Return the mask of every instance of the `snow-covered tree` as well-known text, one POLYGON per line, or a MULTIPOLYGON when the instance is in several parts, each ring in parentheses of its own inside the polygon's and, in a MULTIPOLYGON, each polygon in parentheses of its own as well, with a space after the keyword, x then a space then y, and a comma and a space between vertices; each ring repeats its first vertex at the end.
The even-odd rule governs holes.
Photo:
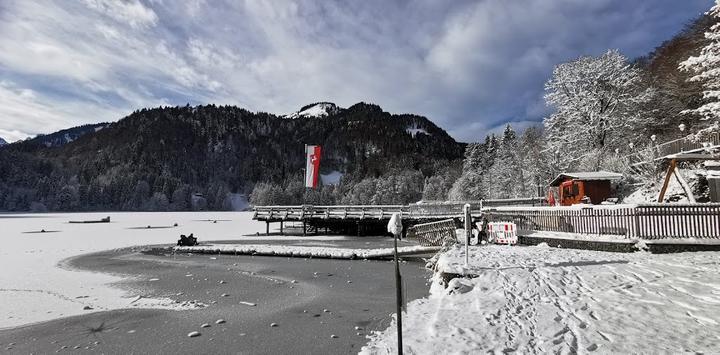
POLYGON ((448 194, 448 199, 457 201, 470 200, 477 200, 485 198, 486 189, 483 183, 483 176, 487 170, 494 163, 497 147, 497 141, 496 136, 492 135, 486 137, 485 143, 471 143, 466 147, 465 156, 463 163, 462 173, 452 186, 448 194))
MULTIPOLYGON (((705 33, 705 37, 709 42, 701 51, 699 55, 690 57, 679 65, 679 70, 691 72, 694 75, 688 79, 694 82, 701 82, 704 88, 703 95, 705 103, 696 109, 682 111, 682 113, 689 114, 696 114, 705 120, 714 120, 720 117, 720 23, 715 23, 710 29, 710 31, 705 33)), ((720 0, 716 0, 715 4, 707 14, 716 18, 720 18, 720 0)))
MULTIPOLYGON (((558 172, 553 170, 551 164, 551 158, 546 149, 545 145, 545 141, 541 127, 535 126, 530 126, 523 133, 519 145, 519 154, 523 171, 524 183, 527 195, 523 197, 532 197, 539 194, 538 187, 544 187, 548 184, 550 180, 556 176, 558 172)), ((541 192, 541 196, 545 196, 541 192)))
POLYGON ((626 147, 628 134, 632 134, 635 128, 644 126, 647 118, 639 107, 653 96, 653 90, 641 86, 641 70, 627 63, 627 58, 616 50, 611 50, 598 57, 587 56, 555 67, 552 78, 546 83, 545 101, 556 110, 554 114, 544 120, 550 150, 561 152, 564 158, 565 168, 569 167, 596 170, 600 168, 604 156, 618 146, 626 147))
POLYGON ((522 197, 526 196, 526 191, 523 166, 519 154, 519 146, 517 136, 510 124, 507 124, 498 150, 496 159, 484 177, 484 185, 487 190, 486 195, 490 198, 498 198, 500 199, 522 197))

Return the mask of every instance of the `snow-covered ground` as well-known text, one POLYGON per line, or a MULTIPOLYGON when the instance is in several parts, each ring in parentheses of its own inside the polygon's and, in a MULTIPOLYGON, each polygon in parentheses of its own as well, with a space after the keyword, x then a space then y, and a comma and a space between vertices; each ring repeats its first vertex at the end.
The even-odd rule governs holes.
MULTIPOLYGON (((240 244, 236 245, 228 244, 208 244, 210 245, 186 246, 179 246, 174 248, 175 251, 182 252, 221 254, 232 254, 263 255, 297 257, 337 258, 348 259, 365 259, 394 256, 394 248, 376 248, 372 249, 362 248, 345 248, 314 246, 274 245, 258 244, 240 244)), ((408 246, 398 247, 398 255, 416 254, 433 253, 438 251, 439 247, 427 247, 416 245, 414 246, 408 246)))
MULTIPOLYGON (((475 278, 454 278, 445 289, 438 272, 434 278, 430 297, 411 302, 403 319, 403 340, 406 353, 426 354, 447 353, 467 353, 516 351, 520 353, 660 353, 717 352, 720 332, 720 254, 712 252, 684 253, 659 255, 641 252, 628 254, 551 248, 543 245, 536 247, 484 246, 471 247, 469 267, 464 266, 464 247, 453 249, 441 255, 436 262, 436 270, 449 273, 476 274, 475 278)), ((363 353, 395 353, 397 341, 395 323, 386 330, 372 335, 370 343, 362 349, 363 353)))
POLYGON ((177 304, 174 300, 139 298, 140 294, 111 287, 111 283, 123 280, 120 276, 70 270, 57 265, 64 259, 81 254, 105 250, 139 245, 175 243, 180 234, 194 233, 200 240, 226 240, 239 239, 242 235, 265 231, 263 223, 252 222, 252 212, 178 212, 174 213, 93 213, 71 214, 0 214, 0 300, 0 328, 15 326, 94 311, 132 307, 181 309, 194 307, 189 304, 177 304), (112 223, 86 224, 68 224, 69 220, 96 220, 110 215, 112 223), (168 228, 144 229, 148 226, 173 226, 177 222, 178 227, 168 228), (43 230, 47 233, 29 233, 43 230), (93 310, 83 310, 87 305, 93 310))

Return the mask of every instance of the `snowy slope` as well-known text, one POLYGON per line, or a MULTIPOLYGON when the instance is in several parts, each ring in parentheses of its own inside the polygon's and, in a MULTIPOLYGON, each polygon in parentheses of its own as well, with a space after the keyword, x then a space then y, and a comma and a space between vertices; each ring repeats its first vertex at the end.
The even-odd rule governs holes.
MULTIPOLYGON (((464 248, 453 249, 441 256, 436 265, 439 271, 475 273, 477 277, 471 279, 457 278, 450 281, 447 289, 443 288, 438 275, 434 278, 430 297, 410 302, 403 318, 403 341, 406 353, 426 354, 449 353, 586 353, 596 351, 600 353, 715 353, 720 335, 720 265, 717 261, 718 253, 708 252, 655 255, 647 253, 615 253, 549 248, 545 246, 529 247, 485 246, 472 248, 470 266, 464 267, 464 248)), ((393 323, 387 330, 373 334, 361 353, 394 354, 396 346, 396 327, 393 323)))
POLYGON ((3 146, 8 144, 7 140, 6 142, 1 136, 0 139, 0 146, 3 146))
POLYGON ((293 119, 302 117, 309 118, 313 118, 326 117, 339 111, 339 108, 335 104, 327 102, 323 102, 312 105, 303 107, 300 111, 290 114, 284 116, 285 118, 289 118, 293 119))
POLYGON ((416 126, 408 126, 410 127, 406 128, 406 132, 408 133, 414 138, 416 137, 418 133, 424 134, 426 135, 430 135, 424 128, 420 128, 416 126))

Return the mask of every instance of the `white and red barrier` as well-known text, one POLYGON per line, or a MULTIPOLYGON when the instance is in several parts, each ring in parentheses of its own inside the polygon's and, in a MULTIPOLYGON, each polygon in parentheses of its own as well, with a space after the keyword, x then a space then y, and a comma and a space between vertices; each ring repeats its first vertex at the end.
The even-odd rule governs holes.
POLYGON ((512 222, 488 222, 488 236, 489 242, 497 244, 504 244, 513 245, 517 244, 518 239, 517 236, 517 226, 512 222))

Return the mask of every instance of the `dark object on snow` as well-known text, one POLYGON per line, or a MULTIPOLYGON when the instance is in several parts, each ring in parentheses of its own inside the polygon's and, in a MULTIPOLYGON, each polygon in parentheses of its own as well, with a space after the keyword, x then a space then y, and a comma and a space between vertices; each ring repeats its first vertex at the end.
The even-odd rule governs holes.
POLYGON ((177 243, 178 246, 193 246, 198 245, 197 238, 194 237, 192 233, 189 236, 181 235, 180 238, 177 243))
POLYGON ((172 226, 177 227, 178 225, 178 223, 174 223, 174 225, 172 226))
POLYGON ((110 218, 109 216, 98 220, 94 220, 76 221, 69 221, 69 223, 108 223, 110 222, 110 218))
POLYGON ((47 231, 43 229, 42 228, 41 233, 45 233, 47 231))

